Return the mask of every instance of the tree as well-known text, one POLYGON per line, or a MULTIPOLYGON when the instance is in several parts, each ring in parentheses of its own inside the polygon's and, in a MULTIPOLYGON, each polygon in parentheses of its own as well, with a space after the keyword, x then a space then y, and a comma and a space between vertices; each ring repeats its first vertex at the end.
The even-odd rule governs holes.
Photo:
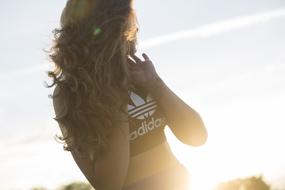
POLYGON ((262 176, 257 176, 259 177, 252 176, 254 177, 250 177, 241 179, 237 179, 222 183, 215 189, 218 190, 269 190, 271 189, 270 185, 269 185, 264 181, 262 176))
POLYGON ((88 183, 78 182, 73 182, 73 183, 66 185, 63 186, 58 189, 60 190, 94 190, 91 185, 87 184, 88 183))
POLYGON ((35 187, 30 190, 48 190, 46 188, 42 187, 35 187))

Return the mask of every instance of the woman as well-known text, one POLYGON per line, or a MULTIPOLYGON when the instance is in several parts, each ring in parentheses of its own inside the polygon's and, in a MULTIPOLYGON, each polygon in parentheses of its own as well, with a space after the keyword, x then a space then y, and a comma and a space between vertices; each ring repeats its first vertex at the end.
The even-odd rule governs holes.
POLYGON ((189 145, 196 146, 204 144, 207 138, 207 133, 199 114, 185 103, 171 91, 158 75, 151 61, 147 55, 143 53, 144 61, 135 55, 136 45, 137 23, 131 0, 68 0, 61 17, 61 28, 55 30, 55 41, 50 53, 51 60, 55 63, 55 70, 49 72, 49 76, 53 78, 53 83, 50 87, 55 86, 53 100, 56 117, 63 135, 58 138, 63 141, 65 150, 70 151, 76 163, 92 186, 97 190, 148 190, 152 189, 165 190, 186 190, 188 185, 188 179, 186 170, 177 160, 171 152, 164 133, 164 127, 168 125, 177 138, 182 142, 189 145))

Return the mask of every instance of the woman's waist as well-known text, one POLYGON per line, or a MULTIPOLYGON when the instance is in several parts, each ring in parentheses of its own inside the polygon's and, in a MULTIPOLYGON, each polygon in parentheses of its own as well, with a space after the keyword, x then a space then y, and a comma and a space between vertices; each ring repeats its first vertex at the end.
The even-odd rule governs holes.
POLYGON ((165 169, 170 167, 181 166, 181 165, 171 151, 169 146, 167 142, 164 142, 156 147, 138 155, 134 156, 130 158, 128 173, 125 184, 126 186, 134 183, 140 180, 149 176, 151 176, 165 169))

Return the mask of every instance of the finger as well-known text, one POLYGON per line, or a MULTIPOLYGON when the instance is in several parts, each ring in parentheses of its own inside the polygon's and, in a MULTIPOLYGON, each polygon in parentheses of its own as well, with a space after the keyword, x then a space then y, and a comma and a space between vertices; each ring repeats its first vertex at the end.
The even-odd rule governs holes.
POLYGON ((142 63, 142 62, 140 58, 133 54, 133 55, 130 56, 137 62, 135 63, 142 63))
POLYGON ((132 59, 128 58, 127 63, 128 70, 129 69, 132 71, 138 70, 139 64, 136 64, 132 59))
POLYGON ((150 61, 150 59, 144 52, 142 55, 145 60, 146 61, 150 61))
POLYGON ((127 58, 128 65, 129 64, 132 66, 136 66, 135 60, 134 62, 131 58, 127 58))

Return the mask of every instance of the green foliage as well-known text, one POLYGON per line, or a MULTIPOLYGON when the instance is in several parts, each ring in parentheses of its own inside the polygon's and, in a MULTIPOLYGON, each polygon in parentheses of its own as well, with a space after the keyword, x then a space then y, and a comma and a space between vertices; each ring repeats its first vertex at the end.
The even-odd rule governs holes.
POLYGON ((264 181, 262 176, 257 176, 259 177, 252 176, 254 177, 250 177, 241 179, 237 179, 222 183, 215 189, 217 190, 271 190, 271 187, 264 181))
POLYGON ((73 182, 73 183, 66 185, 63 186, 58 189, 60 190, 94 190, 91 185, 87 184, 88 183, 78 182, 73 182))
POLYGON ((48 190, 46 188, 42 187, 35 187, 30 190, 48 190))
MULTIPOLYGON (((92 186, 87 183, 81 182, 72 182, 72 183, 65 185, 62 186, 57 189, 59 190, 95 190, 92 186)), ((47 190, 46 188, 42 187, 35 187, 30 190, 47 190)))

